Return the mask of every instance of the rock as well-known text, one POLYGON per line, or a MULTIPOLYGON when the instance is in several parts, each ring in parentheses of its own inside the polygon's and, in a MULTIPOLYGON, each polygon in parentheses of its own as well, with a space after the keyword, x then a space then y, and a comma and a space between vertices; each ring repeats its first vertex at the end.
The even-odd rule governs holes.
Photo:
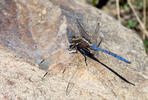
POLYGON ((0 86, 0 100, 17 100, 15 99, 23 100, 33 100, 31 99, 40 100, 75 99, 112 100, 148 100, 148 61, 142 41, 135 32, 127 29, 114 19, 102 11, 85 4, 80 3, 74 0, 34 0, 30 1, 22 0, 0 0, 0 54, 0 73, 1 79, 0 86), (116 59, 116 58, 100 52, 97 57, 101 61, 119 73, 128 80, 133 83, 135 83, 135 87, 126 83, 101 65, 90 59, 88 59, 88 66, 85 65, 84 58, 80 53, 74 54, 70 54, 68 50, 68 44, 67 34, 72 34, 66 32, 68 27, 73 33, 78 34, 79 32, 77 27, 76 18, 78 18, 90 36, 91 37, 93 36, 97 23, 100 23, 99 31, 93 39, 99 43, 100 37, 103 37, 103 41, 100 47, 116 53, 132 62, 131 64, 127 64, 116 59), (43 70, 42 66, 49 67, 47 75, 43 78, 43 74, 47 73, 43 70))

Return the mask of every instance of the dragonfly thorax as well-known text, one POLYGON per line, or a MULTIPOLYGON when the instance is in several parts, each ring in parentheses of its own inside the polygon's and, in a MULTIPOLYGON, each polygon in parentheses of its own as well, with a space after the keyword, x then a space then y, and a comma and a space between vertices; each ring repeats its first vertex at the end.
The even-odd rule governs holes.
POLYGON ((80 38, 76 37, 74 39, 73 37, 70 41, 71 44, 77 46, 81 48, 90 48, 90 44, 88 43, 84 40, 80 38))

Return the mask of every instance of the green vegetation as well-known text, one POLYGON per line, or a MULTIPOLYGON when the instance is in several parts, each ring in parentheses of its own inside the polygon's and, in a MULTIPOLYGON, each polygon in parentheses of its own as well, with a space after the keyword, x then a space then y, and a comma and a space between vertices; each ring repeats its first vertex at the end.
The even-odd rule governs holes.
POLYGON ((141 1, 136 1, 135 5, 138 7, 143 7, 143 2, 141 1))
POLYGON ((130 28, 136 27, 137 23, 136 21, 130 20, 129 19, 127 27, 130 28))
POLYGON ((143 42, 145 46, 147 54, 148 52, 148 40, 144 40, 143 42))
MULTIPOLYGON (((106 8, 104 9, 111 13, 117 18, 117 16, 120 16, 120 22, 125 26, 135 31, 137 31, 137 32, 141 37, 146 48, 146 52, 148 53, 148 36, 143 33, 146 31, 148 32, 148 16, 147 18, 148 14, 148 0, 119 0, 119 4, 116 2, 118 2, 117 0, 111 1, 113 0, 109 0, 107 4, 103 5, 103 8, 106 8), (141 25, 142 23, 144 27, 145 26, 144 30, 141 25), (117 10, 118 8, 120 12, 117 12, 117 10), (118 7, 119 5, 119 9, 118 7), (140 22, 141 24, 139 24, 140 22)), ((103 4, 104 1, 99 0, 92 0, 92 5, 97 5, 97 3, 103 4), (97 1, 101 1, 99 2, 97 1)), ((106 1, 108 0, 104 0, 106 1)))
POLYGON ((121 9, 124 9, 129 7, 128 3, 125 4, 120 6, 121 9))
POLYGON ((98 1, 99 0, 92 0, 92 4, 93 6, 97 5, 98 1))

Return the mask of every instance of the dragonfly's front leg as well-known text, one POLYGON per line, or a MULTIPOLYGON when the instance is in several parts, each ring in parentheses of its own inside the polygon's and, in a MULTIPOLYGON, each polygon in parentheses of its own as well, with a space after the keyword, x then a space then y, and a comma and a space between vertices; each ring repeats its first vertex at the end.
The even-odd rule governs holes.
POLYGON ((71 44, 68 49, 68 50, 72 52, 69 53, 77 53, 76 45, 75 44, 71 44))
POLYGON ((77 49, 70 50, 68 49, 70 52, 68 53, 73 54, 78 53, 77 50, 77 49))
POLYGON ((71 51, 75 49, 75 44, 71 44, 71 46, 70 44, 68 50, 71 51))

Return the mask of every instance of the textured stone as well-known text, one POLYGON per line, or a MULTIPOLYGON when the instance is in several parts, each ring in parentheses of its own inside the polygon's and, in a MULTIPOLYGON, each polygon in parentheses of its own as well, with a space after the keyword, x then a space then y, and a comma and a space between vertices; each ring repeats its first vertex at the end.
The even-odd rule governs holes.
POLYGON ((26 100, 24 99, 31 100, 50 100, 48 99, 55 100, 60 99, 64 100, 68 99, 77 99, 84 100, 82 99, 91 100, 89 99, 98 100, 148 100, 148 61, 143 44, 141 40, 136 34, 136 33, 124 27, 117 21, 102 11, 85 4, 80 3, 74 0, 1 0, 0 4, 0 71, 1 82, 0 83, 0 99, 3 100, 26 100), (79 33, 76 23, 76 18, 78 18, 83 25, 87 32, 89 32, 90 37, 94 34, 95 28, 98 22, 100 23, 100 28, 98 33, 93 39, 99 43, 99 37, 103 37, 103 43, 101 44, 101 48, 109 50, 116 53, 132 62, 130 65, 120 61, 108 55, 102 53, 98 53, 98 57, 102 62, 106 64, 119 73, 127 79, 135 84, 136 86, 129 85, 120 79, 101 65, 90 59, 88 59, 88 66, 85 65, 83 56, 80 54, 70 54, 67 49, 69 44, 67 37, 67 28, 71 29, 73 33, 79 33), (40 67, 45 66, 47 67, 49 64, 48 75, 43 79, 42 78, 46 71, 41 70, 40 67))

